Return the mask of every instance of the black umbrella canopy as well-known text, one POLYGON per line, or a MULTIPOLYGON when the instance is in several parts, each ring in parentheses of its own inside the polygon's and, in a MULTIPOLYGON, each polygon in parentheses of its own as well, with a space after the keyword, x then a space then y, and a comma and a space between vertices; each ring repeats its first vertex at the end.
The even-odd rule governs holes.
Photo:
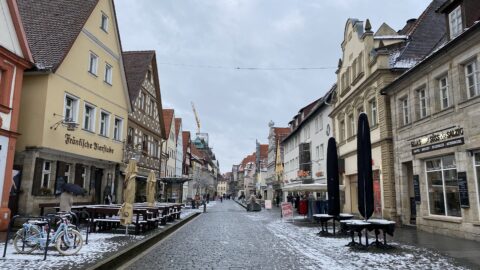
POLYGON ((62 187, 62 190, 65 191, 72 193, 75 195, 84 195, 86 192, 83 188, 76 184, 69 183, 65 183, 62 187))
POLYGON ((374 211, 374 201, 372 171, 372 162, 371 164, 372 156, 371 150, 370 129, 367 114, 361 113, 358 120, 357 145, 357 158, 358 180, 358 209, 361 215, 367 220, 371 217, 374 211))
POLYGON ((338 160, 336 142, 332 136, 328 141, 327 152, 327 180, 328 202, 328 215, 338 216, 340 213, 340 202, 339 181, 338 160))

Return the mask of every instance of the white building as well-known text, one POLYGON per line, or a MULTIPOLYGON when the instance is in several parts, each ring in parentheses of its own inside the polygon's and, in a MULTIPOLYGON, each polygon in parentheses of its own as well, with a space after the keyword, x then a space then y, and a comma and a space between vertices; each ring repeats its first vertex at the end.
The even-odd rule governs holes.
POLYGON ((289 124, 291 131, 289 135, 283 140, 282 144, 284 148, 284 186, 283 188, 284 198, 290 193, 296 191, 304 191, 317 192, 316 196, 321 196, 326 199, 326 154, 328 139, 332 136, 331 131, 332 127, 330 115, 332 108, 329 104, 332 94, 337 89, 335 84, 323 97, 302 108, 289 124))

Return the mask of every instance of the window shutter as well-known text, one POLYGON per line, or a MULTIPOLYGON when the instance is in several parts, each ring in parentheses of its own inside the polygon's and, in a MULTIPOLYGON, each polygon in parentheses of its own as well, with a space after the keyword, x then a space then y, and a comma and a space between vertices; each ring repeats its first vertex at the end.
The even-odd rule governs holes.
POLYGON ((75 166, 75 174, 74 183, 82 187, 84 187, 83 184, 82 175, 84 166, 81 164, 77 163, 75 166))
POLYGON ((95 188, 95 176, 96 168, 95 166, 91 166, 90 176, 90 180, 89 191, 88 191, 90 195, 90 191, 95 188))
POLYGON ((36 158, 35 164, 34 175, 32 183, 32 195, 39 195, 40 191, 41 184, 42 178, 43 167, 44 159, 38 158, 36 158))
POLYGON ((56 196, 62 192, 62 185, 66 183, 65 179, 66 163, 61 161, 57 161, 57 168, 55 178, 55 186, 54 192, 56 196))

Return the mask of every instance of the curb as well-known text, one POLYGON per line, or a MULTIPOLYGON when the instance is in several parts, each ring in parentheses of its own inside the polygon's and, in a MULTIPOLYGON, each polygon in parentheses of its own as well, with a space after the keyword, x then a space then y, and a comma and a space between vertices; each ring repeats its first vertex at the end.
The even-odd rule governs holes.
POLYGON ((121 251, 99 262, 92 266, 87 268, 89 270, 112 269, 116 269, 120 266, 136 257, 141 253, 154 245, 161 240, 165 238, 202 213, 197 212, 165 229, 137 243, 132 245, 131 247, 121 251))

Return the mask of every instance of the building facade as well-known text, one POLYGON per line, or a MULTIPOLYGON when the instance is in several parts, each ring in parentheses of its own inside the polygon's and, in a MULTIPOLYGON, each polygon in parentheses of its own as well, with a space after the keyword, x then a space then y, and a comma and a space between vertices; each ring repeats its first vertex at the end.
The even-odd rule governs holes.
POLYGON ((7 229, 11 215, 11 211, 16 212, 18 204, 16 204, 18 193, 20 192, 18 171, 13 169, 16 142, 19 135, 18 130, 18 121, 20 110, 20 101, 24 70, 30 68, 33 61, 18 10, 17 1, 9 0, 2 0, 0 3, 0 8, 3 12, 0 15, 0 187, 2 192, 0 194, 0 231, 4 231, 7 229), (18 181, 14 183, 14 177, 18 181))
MULTIPOLYGON (((22 172, 21 185, 23 192, 19 198, 19 213, 38 214, 40 203, 58 202, 59 198, 54 196, 61 191, 61 185, 66 182, 81 185, 88 193, 84 196, 76 196, 74 201, 102 203, 105 196, 112 193, 119 188, 120 171, 119 166, 123 161, 123 143, 126 133, 128 113, 131 109, 124 69, 121 47, 113 1, 109 0, 76 2, 59 0, 38 3, 30 0, 22 0, 17 2, 34 61, 35 67, 27 72, 23 83, 21 106, 25 109, 20 113, 19 132, 24 135, 18 139, 16 150, 15 165, 22 172), (107 123, 102 121, 102 112, 106 114, 107 123), (52 45, 47 41, 56 41, 52 45), (64 24, 65 20, 73 23, 64 24)), ((114 201, 122 199, 114 196, 114 201)))
POLYGON ((480 189, 480 127, 477 120, 480 115, 480 78, 479 73, 480 45, 480 23, 476 22, 480 16, 480 7, 478 1, 448 1, 437 10, 444 14, 448 40, 441 47, 381 91, 390 98, 394 139, 396 188, 398 196, 397 201, 397 211, 403 224, 416 224, 417 228, 431 232, 476 240, 480 234, 480 189))
POLYGON ((268 158, 266 178, 267 191, 267 195, 266 199, 271 199, 276 198, 277 194, 281 196, 282 192, 283 179, 283 175, 281 171, 283 166, 278 166, 284 163, 283 157, 284 155, 284 151, 283 146, 279 143, 290 133, 290 128, 284 127, 275 127, 273 120, 269 124, 268 147, 268 158))
MULTIPOLYGON (((127 136, 124 149, 124 163, 120 168, 121 171, 125 171, 128 161, 136 155, 138 168, 136 188, 136 202, 142 202, 146 200, 146 180, 150 172, 153 170, 158 180, 160 178, 161 162, 161 145, 165 139, 166 135, 163 121, 160 87, 156 62, 156 55, 154 51, 135 51, 133 52, 124 52, 123 57, 130 99, 132 104, 132 110, 129 114, 127 128, 127 136)), ((104 119, 108 114, 102 111, 100 114, 100 122, 101 126, 109 126, 108 118, 104 119)), ((162 193, 160 184, 157 188, 157 192, 162 193)), ((116 191, 121 192, 121 188, 116 191)))
POLYGON ((335 141, 337 141, 342 174, 340 182, 341 186, 341 199, 343 203, 343 211, 358 213, 358 206, 356 138, 357 120, 360 113, 365 112, 368 116, 371 131, 373 180, 374 188, 374 216, 392 219, 397 219, 393 151, 393 138, 389 99, 381 95, 378 90, 389 84, 402 73, 422 59, 436 47, 444 36, 443 17, 434 11, 442 4, 443 0, 434 0, 420 16, 418 20, 409 20, 403 29, 396 31, 384 23, 373 33, 369 20, 364 23, 356 19, 348 19, 345 26, 344 37, 342 44, 343 55, 339 62, 337 73, 337 88, 334 109, 330 115, 333 120, 335 141))

